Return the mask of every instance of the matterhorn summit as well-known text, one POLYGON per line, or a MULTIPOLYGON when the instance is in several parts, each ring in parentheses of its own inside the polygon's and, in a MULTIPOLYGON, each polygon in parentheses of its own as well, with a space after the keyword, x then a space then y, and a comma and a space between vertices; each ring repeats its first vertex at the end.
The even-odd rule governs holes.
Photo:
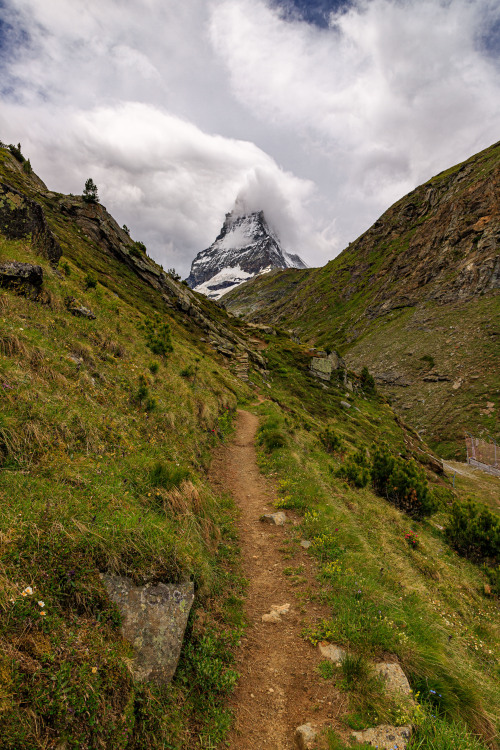
POLYGON ((237 215, 233 212, 227 214, 221 231, 212 245, 198 254, 193 262, 187 282, 190 287, 212 299, 217 299, 227 292, 255 276, 276 269, 296 268, 303 269, 307 267, 298 255, 288 254, 282 248, 278 238, 269 226, 262 210, 245 215, 237 215))

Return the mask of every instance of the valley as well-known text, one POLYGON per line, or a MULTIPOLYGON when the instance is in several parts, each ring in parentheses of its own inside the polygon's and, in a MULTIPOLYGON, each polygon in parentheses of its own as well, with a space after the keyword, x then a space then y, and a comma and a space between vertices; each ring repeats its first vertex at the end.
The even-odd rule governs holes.
MULTIPOLYGON (((489 260, 498 215, 468 232, 449 226, 462 241, 460 266, 429 272, 433 294, 420 294, 425 252, 416 270, 405 255, 407 199, 396 208, 403 228, 381 226, 367 233, 368 290, 351 251, 322 269, 288 269, 261 275, 230 292, 223 306, 194 291, 150 258, 146 247, 94 200, 51 192, 10 146, 0 148, 0 504, 0 748, 7 750, 140 750, 289 749, 346 750, 352 747, 406 747, 410 750, 496 750, 499 728, 498 618, 500 526, 496 503, 500 479, 460 473, 456 461, 444 473, 441 458, 459 453, 460 415, 467 412, 470 429, 494 431, 497 411, 496 278, 489 260), (393 256, 375 259, 377 231, 399 247, 409 305, 382 308, 387 299, 401 300, 401 289, 388 280, 393 256), (463 278, 471 256, 479 272, 463 278), (455 300, 458 279, 467 293, 455 300), (398 674, 398 689, 386 676, 398 674)), ((474 195, 469 224, 495 200, 485 184, 496 175, 498 146, 433 183, 429 210, 447 211, 445 183, 449 176, 458 201, 474 195), (468 182, 478 173, 485 183, 468 182)), ((417 207, 426 187, 411 198, 417 207)))

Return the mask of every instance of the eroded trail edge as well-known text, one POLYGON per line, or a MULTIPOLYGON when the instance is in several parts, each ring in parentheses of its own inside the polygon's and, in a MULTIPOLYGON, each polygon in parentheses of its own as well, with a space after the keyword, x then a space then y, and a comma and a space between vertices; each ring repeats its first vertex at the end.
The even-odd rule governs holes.
POLYGON ((306 621, 324 614, 315 600, 313 564, 297 543, 292 561, 286 559, 282 550, 297 520, 288 512, 288 529, 267 524, 259 520, 262 514, 275 512, 272 502, 276 495, 269 481, 260 474, 257 464, 254 441, 259 422, 255 415, 241 410, 237 416, 235 437, 230 445, 223 447, 214 458, 211 469, 212 484, 231 493, 240 510, 239 525, 243 572, 249 582, 245 608, 250 625, 239 649, 237 666, 241 677, 232 701, 236 719, 229 741, 232 750, 258 750, 262 748, 288 750, 294 746, 293 735, 297 726, 311 719, 331 722, 336 710, 315 670, 320 659, 316 650, 301 638, 300 633, 306 621), (290 611, 275 622, 263 622, 262 617, 274 607, 290 604, 290 611), (295 568, 302 566, 303 580, 299 590, 283 572, 290 564, 295 568))

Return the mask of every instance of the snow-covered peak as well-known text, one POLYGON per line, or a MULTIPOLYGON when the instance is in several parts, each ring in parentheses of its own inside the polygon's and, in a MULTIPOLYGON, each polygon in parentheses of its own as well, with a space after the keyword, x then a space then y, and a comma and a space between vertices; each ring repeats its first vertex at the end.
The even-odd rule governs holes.
POLYGON ((222 230, 212 245, 197 255, 192 264, 191 272, 187 280, 188 284, 197 291, 217 300, 223 294, 257 275, 278 268, 307 268, 299 256, 286 253, 281 247, 278 237, 267 224, 263 211, 241 216, 231 213, 226 215, 222 230))

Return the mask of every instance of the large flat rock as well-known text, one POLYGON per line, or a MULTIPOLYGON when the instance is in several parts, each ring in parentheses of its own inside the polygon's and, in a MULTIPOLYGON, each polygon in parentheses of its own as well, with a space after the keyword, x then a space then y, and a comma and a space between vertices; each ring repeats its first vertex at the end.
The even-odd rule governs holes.
POLYGON ((150 681, 160 684, 169 683, 173 677, 178 663, 188 617, 194 598, 194 586, 192 582, 181 584, 167 584, 161 583, 136 586, 127 578, 103 574, 101 578, 110 598, 115 602, 123 618, 121 629, 123 637, 133 645, 136 654, 133 665, 134 678, 140 682, 150 681))

